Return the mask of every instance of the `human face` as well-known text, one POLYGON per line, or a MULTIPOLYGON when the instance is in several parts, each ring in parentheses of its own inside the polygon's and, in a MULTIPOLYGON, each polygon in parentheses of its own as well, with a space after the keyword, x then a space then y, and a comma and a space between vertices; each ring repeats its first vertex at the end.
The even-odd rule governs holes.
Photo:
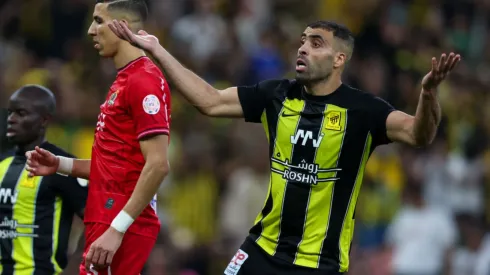
POLYGON ((10 98, 8 107, 7 128, 6 135, 10 142, 16 145, 25 145, 33 142, 40 138, 43 134, 44 125, 47 120, 40 114, 32 100, 21 95, 23 94, 16 93, 10 98))
POLYGON ((333 70, 341 66, 345 57, 345 55, 336 51, 334 46, 336 42, 332 32, 320 28, 314 29, 308 27, 302 35, 301 38, 301 45, 298 51, 298 58, 296 64, 296 79, 306 83, 320 81, 329 77, 333 70))
POLYGON ((88 33, 92 38, 94 43, 94 48, 98 51, 100 56, 107 57, 113 57, 117 54, 118 50, 121 40, 112 32, 108 26, 112 19, 107 9, 108 5, 107 3, 97 3, 95 7, 93 15, 93 21, 89 28, 88 33))

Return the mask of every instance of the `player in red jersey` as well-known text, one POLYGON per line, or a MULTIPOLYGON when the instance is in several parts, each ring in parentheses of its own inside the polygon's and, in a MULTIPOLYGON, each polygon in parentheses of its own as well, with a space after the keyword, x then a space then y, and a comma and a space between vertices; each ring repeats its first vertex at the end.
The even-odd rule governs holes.
POLYGON ((99 0, 95 6, 93 21, 88 32, 93 39, 95 46, 101 56, 112 59, 118 71, 116 79, 110 88, 106 100, 100 107, 100 113, 96 128, 91 160, 69 159, 54 155, 47 151, 38 148, 27 153, 28 161, 27 169, 31 174, 40 176, 56 173, 65 174, 89 179, 89 194, 85 213, 86 237, 84 260, 80 267, 80 274, 117 274, 132 275, 140 273, 154 245, 160 229, 160 224, 155 211, 156 193, 161 183, 168 172, 167 149, 169 141, 170 107, 170 95, 169 88, 160 70, 141 50, 118 38, 108 27, 108 23, 115 19, 123 20, 134 29, 140 28, 147 15, 147 8, 143 0, 123 0, 103 1, 99 0))

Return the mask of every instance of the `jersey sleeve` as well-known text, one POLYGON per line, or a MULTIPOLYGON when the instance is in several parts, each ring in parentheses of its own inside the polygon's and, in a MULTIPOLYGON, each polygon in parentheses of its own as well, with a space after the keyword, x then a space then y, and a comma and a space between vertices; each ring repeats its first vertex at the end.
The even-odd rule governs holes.
POLYGON ((144 73, 131 77, 128 84, 127 103, 128 101, 130 115, 133 118, 135 131, 138 139, 141 139, 148 135, 161 134, 169 134, 170 99, 169 87, 164 78, 144 73))
POLYGON ((387 102, 380 98, 372 96, 370 99, 370 104, 367 105, 370 110, 370 124, 371 131, 373 138, 373 144, 376 146, 391 143, 391 141, 387 135, 386 123, 388 116, 391 112, 395 111, 394 107, 387 102))
POLYGON ((61 197, 64 203, 68 204, 75 214, 76 213, 79 217, 83 218, 88 194, 88 185, 86 180, 77 178, 64 176, 57 174, 53 176, 57 178, 55 179, 56 189, 58 193, 61 197))
POLYGON ((272 95, 279 85, 280 82, 276 80, 268 80, 256 84, 252 86, 238 86, 238 95, 243 112, 244 116, 246 122, 259 123, 261 122, 261 117, 264 110, 265 110, 268 103, 272 98, 272 95))

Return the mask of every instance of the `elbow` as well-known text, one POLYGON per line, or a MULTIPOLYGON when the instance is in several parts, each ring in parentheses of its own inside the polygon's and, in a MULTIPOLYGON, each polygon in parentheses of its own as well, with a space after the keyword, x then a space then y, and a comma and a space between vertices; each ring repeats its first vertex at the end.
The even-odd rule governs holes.
POLYGON ((431 134, 431 135, 414 136, 413 139, 413 143, 414 147, 421 148, 425 148, 431 145, 434 140, 435 136, 435 134, 431 134))
POLYGON ((207 103, 200 105, 202 106, 196 106, 199 112, 205 116, 214 117, 218 116, 218 114, 219 110, 218 110, 221 103, 221 91, 216 89, 212 88, 213 90, 208 94, 210 95, 205 102, 207 103))
POLYGON ((170 170, 168 160, 164 159, 155 159, 151 161, 147 161, 147 165, 148 165, 151 171, 159 176, 164 178, 165 177, 169 174, 170 170))

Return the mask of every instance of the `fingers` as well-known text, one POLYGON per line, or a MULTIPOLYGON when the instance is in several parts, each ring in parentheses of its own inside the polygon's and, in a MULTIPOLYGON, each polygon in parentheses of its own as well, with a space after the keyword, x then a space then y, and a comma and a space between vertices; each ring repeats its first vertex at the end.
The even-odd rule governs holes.
POLYGON ((134 38, 133 40, 134 35, 133 33, 126 24, 122 23, 120 23, 120 25, 122 29, 125 36, 129 42, 134 42, 134 38))
POLYGON ((446 55, 444 54, 441 55, 440 68, 440 73, 445 74, 443 75, 447 74, 453 70, 460 61, 461 60, 461 56, 452 52, 451 52, 447 58, 446 59, 446 55))
POLYGON ((448 71, 452 71, 457 65, 460 61, 461 60, 461 56, 458 54, 459 55, 455 55, 450 64, 448 64, 449 69, 448 70, 448 71))
POLYGON ((113 24, 115 23, 109 23, 108 25, 112 32, 116 34, 116 36, 117 36, 122 39, 123 39, 123 38, 117 27, 113 24))
POLYGON ((142 30, 138 31, 138 34, 141 35, 148 35, 148 33, 146 31, 142 30))
POLYGON ((437 72, 437 60, 434 56, 431 61, 432 63, 432 67, 431 72, 434 76, 437 72))
POLYGON ((38 153, 40 157, 45 158, 49 158, 51 155, 51 153, 41 148, 37 147, 35 149, 37 153, 38 153))
POLYGON ((108 266, 110 266, 113 260, 114 254, 113 252, 109 252, 107 255, 107 260, 106 258, 105 264, 108 266))
POLYGON ((86 270, 90 270, 90 267, 92 263, 92 258, 94 254, 95 250, 93 246, 94 245, 91 245, 87 254, 85 258, 85 266, 86 270))
POLYGON ((100 266, 104 266, 105 265, 108 253, 108 251, 102 250, 101 249, 99 257, 97 261, 95 261, 95 258, 94 261, 95 262, 100 266))
POLYGON ((441 56, 441 57, 438 64, 437 71, 437 72, 442 73, 443 73, 445 68, 446 62, 446 55, 444 52, 441 56))

